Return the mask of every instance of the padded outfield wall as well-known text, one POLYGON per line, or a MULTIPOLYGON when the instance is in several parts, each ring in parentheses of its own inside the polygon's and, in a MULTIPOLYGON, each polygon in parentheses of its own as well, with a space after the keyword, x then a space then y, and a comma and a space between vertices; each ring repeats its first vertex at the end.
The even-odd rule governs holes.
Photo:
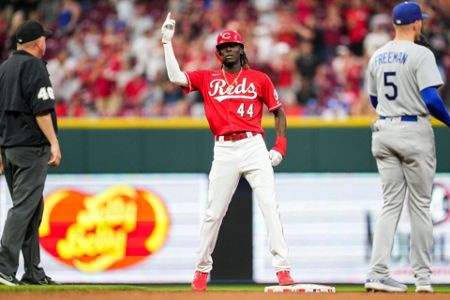
MULTIPOLYGON (((211 165, 214 139, 208 128, 205 120, 180 119, 162 120, 113 119, 107 120, 74 120, 62 119, 60 123, 60 138, 63 155, 63 161, 59 168, 51 171, 57 173, 208 173, 211 165)), ((370 123, 374 118, 365 117, 336 121, 326 121, 319 119, 288 119, 288 153, 286 158, 276 170, 278 172, 376 172, 376 165, 370 151, 371 140, 370 123)), ((438 172, 450 172, 450 131, 435 121, 435 129, 438 163, 438 172)), ((272 145, 274 138, 273 119, 264 119, 265 137, 268 147, 272 145)))

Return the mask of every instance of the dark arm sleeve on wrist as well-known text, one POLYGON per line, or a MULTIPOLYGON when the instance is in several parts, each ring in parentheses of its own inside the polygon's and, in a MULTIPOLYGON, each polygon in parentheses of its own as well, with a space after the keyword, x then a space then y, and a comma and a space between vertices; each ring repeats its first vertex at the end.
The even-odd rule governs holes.
POLYGON ((369 95, 372 106, 375 108, 377 107, 378 101, 377 96, 369 95))

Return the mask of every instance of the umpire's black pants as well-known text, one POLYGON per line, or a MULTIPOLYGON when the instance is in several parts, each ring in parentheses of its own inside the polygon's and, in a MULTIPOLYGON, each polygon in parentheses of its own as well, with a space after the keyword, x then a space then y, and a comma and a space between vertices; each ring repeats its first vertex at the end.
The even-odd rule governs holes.
POLYGON ((48 169, 48 163, 50 156, 50 150, 49 146, 39 146, 37 147, 13 147, 2 149, 2 156, 5 176, 12 200, 13 206, 8 212, 1 240, 0 255, 0 270, 3 274, 16 276, 19 263, 20 250, 22 251, 24 262, 24 268, 25 272, 22 279, 41 280, 45 278, 45 274, 43 269, 39 267, 40 259, 40 254, 38 230, 42 217, 44 204, 43 203, 43 191, 48 169))

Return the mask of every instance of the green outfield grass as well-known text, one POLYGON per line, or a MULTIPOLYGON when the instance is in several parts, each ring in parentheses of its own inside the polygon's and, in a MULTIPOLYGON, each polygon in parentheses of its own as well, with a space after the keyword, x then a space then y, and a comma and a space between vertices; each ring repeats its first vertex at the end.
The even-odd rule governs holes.
MULTIPOLYGON (((89 291, 170 291, 178 292, 187 291, 191 291, 190 287, 187 283, 186 285, 71 285, 49 286, 20 286, 16 287, 0 286, 0 292, 26 292, 41 291, 39 292, 48 291, 78 291, 82 292, 89 291)), ((265 285, 249 284, 225 284, 221 285, 215 284, 210 284, 208 287, 208 291, 237 291, 241 292, 245 291, 254 292, 263 292, 265 285)), ((362 285, 334 285, 337 292, 364 292, 364 289, 362 285)), ((435 292, 446 293, 450 293, 450 285, 434 285, 435 292)), ((409 292, 414 292, 414 286, 410 285, 409 292)))

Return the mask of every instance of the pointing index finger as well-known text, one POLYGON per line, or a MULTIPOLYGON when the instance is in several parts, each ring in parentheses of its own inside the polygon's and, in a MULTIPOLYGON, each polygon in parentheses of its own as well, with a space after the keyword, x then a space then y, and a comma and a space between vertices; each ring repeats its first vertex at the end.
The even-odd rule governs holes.
POLYGON ((167 14, 166 21, 171 19, 171 12, 170 12, 167 14))

